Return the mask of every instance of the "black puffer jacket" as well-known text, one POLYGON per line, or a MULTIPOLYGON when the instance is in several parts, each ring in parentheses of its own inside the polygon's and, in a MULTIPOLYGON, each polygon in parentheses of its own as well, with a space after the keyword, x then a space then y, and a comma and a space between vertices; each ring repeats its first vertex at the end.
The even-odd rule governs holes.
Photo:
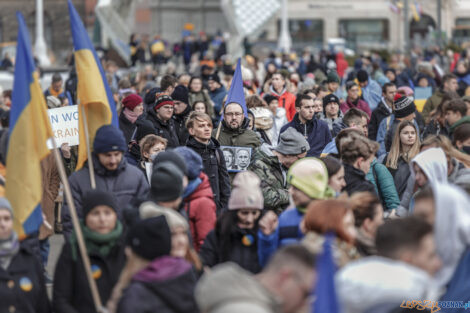
POLYGON ((212 138, 208 145, 199 142, 191 136, 187 142, 187 146, 197 152, 201 157, 203 161, 203 171, 209 178, 210 183, 214 196, 214 200, 216 204, 218 213, 227 208, 229 198, 231 193, 230 180, 227 170, 223 153, 220 149, 220 145, 216 139, 212 138))
POLYGON ((172 118, 166 122, 161 121, 157 116, 155 111, 151 108, 146 112, 148 113, 146 118, 152 123, 155 130, 155 134, 164 138, 168 139, 168 145, 167 143, 168 148, 172 148, 176 147, 180 145, 180 143, 177 131, 174 120, 172 118))
POLYGON ((174 122, 179 140, 180 145, 184 146, 186 143, 189 137, 189 133, 185 125, 187 119, 192 110, 192 109, 188 104, 186 108, 181 114, 174 114, 172 118, 174 122))
POLYGON ((356 168, 349 164, 344 163, 345 176, 346 186, 341 191, 347 191, 348 195, 352 195, 353 193, 358 192, 367 191, 376 194, 374 185, 365 178, 366 174, 362 171, 356 168))
MULTIPOLYGON (((409 164, 400 156, 398 160, 397 168, 396 169, 390 168, 387 167, 394 179, 395 187, 396 187, 399 198, 401 199, 405 191, 407 186, 407 182, 411 174, 411 172, 409 164)), ((387 154, 387 156, 384 160, 384 164, 386 163, 388 156, 387 154)))
POLYGON ((42 313, 48 313, 52 311, 49 302, 43 274, 44 271, 42 266, 30 247, 22 243, 19 251, 13 258, 6 271, 0 266, 0 312, 42 313))
POLYGON ((123 113, 121 113, 119 117, 119 127, 122 132, 123 132, 126 142, 127 143, 129 143, 135 130, 137 126, 136 123, 133 123, 127 119, 123 113))
MULTIPOLYGON (((54 278, 53 291, 53 307, 55 312, 68 313, 89 313, 96 312, 83 263, 77 246, 75 246, 76 260, 72 256, 72 248, 70 243, 66 242, 63 248, 56 266, 54 278)), ((121 238, 118 243, 113 247, 108 256, 104 257, 94 253, 89 253, 92 270, 97 286, 101 301, 105 305, 109 299, 114 286, 119 278, 120 273, 124 266, 126 259, 124 252, 124 244, 121 238)))

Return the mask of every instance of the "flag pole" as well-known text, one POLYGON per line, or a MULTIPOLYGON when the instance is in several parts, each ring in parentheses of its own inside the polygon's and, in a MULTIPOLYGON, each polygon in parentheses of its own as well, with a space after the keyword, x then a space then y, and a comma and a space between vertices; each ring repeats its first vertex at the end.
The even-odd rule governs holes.
POLYGON ((91 264, 87 252, 85 244, 79 222, 74 202, 68 180, 62 160, 58 150, 56 142, 54 137, 51 137, 53 151, 58 168, 59 174, 64 186, 64 191, 66 200, 69 205, 70 213, 72 220, 73 226, 76 233, 78 245, 84 266, 89 285, 91 291, 94 304, 97 312, 103 312, 103 308, 97 287, 96 282, 93 277, 91 270, 91 264))
MULTIPOLYGON (((88 164, 90 179, 91 187, 92 189, 96 189, 96 183, 95 179, 93 161, 91 151, 89 138, 89 134, 87 120, 85 107, 83 104, 82 109, 82 115, 84 127, 84 132, 86 140, 86 145, 88 160, 88 164)), ((79 106, 81 105, 79 100, 77 100, 79 106)))

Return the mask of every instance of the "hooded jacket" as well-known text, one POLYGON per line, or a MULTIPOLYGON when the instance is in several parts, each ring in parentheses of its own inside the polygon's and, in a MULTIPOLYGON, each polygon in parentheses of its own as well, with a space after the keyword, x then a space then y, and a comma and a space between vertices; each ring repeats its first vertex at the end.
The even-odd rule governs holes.
POLYGON ((124 136, 127 144, 130 142, 135 130, 137 126, 136 123, 133 123, 127 119, 123 112, 120 113, 118 123, 119 121, 119 127, 123 133, 124 136))
MULTIPOLYGON (((366 175, 366 179, 373 184, 377 195, 378 195, 384 205, 384 210, 390 210, 394 209, 400 205, 399 197, 395 183, 391 174, 383 164, 379 163, 375 158, 371 164, 369 172, 366 175)), ((406 183, 406 180, 403 182, 406 183)))
POLYGON ((296 114, 295 105, 296 96, 291 93, 287 91, 286 87, 280 92, 282 93, 277 93, 272 86, 270 86, 269 91, 270 94, 278 98, 279 107, 284 108, 286 112, 286 116, 288 121, 291 122, 295 114, 296 114))
POLYGON ((349 109, 354 108, 358 109, 368 114, 370 120, 371 114, 371 110, 367 102, 363 100, 358 98, 356 102, 357 103, 353 103, 348 97, 340 106, 340 111, 341 109, 342 113, 346 113, 349 109))
POLYGON ((153 260, 149 265, 134 276, 128 288, 124 290, 123 294, 118 306, 117 313, 145 313, 149 312, 170 313, 195 313, 199 312, 194 297, 194 291, 196 283, 196 277, 190 264, 183 259, 166 256, 153 260))
POLYGON ((399 307, 404 300, 437 300, 437 290, 433 288, 432 279, 428 274, 419 268, 415 267, 403 262, 376 256, 364 258, 350 263, 343 268, 336 274, 335 281, 336 289, 340 306, 344 313, 361 313, 382 305, 387 304, 394 308, 399 307))
POLYGON ((377 139, 377 135, 380 124, 382 121, 384 119, 392 114, 392 111, 385 102, 385 99, 382 98, 382 100, 378 105, 376 109, 371 113, 371 115, 368 128, 368 135, 369 139, 376 141, 377 139))
POLYGON ((198 252, 204 241, 208 233, 214 228, 216 220, 216 207, 211 187, 209 181, 208 176, 202 172, 199 175, 201 182, 197 188, 188 196, 184 200, 184 209, 186 212, 189 219, 189 223, 194 246, 195 250, 198 252))
POLYGON ((349 196, 356 192, 360 192, 367 191, 376 194, 376 190, 374 186, 370 181, 366 180, 366 175, 363 171, 356 168, 349 164, 345 163, 344 162, 345 178, 346 186, 341 190, 347 192, 349 196))
POLYGON ((235 264, 231 263, 225 263, 215 267, 208 273, 201 278, 196 288, 195 294, 196 300, 202 312, 211 313, 238 313, 242 312, 259 313, 282 313, 278 300, 250 274, 235 264), (223 284, 224 288, 220 288, 223 284))
POLYGON ((231 191, 230 184, 230 180, 224 158, 223 153, 220 149, 220 143, 212 137, 208 145, 199 142, 191 136, 187 142, 187 146, 195 151, 201 156, 203 163, 203 171, 208 177, 213 194, 213 196, 218 212, 228 207, 227 206, 231 191))
POLYGON ((289 204, 289 194, 287 188, 285 175, 286 175, 285 171, 276 156, 272 152, 270 148, 267 144, 263 144, 260 148, 255 150, 252 157, 252 161, 248 169, 249 170, 254 172, 261 180, 261 188, 264 200, 264 209, 274 210, 280 214, 289 204))
POLYGON ((447 182, 447 160, 444 151, 440 148, 430 148, 420 153, 411 161, 410 168, 411 174, 408 180, 406 189, 402 196, 400 206, 406 210, 412 209, 410 205, 413 196, 415 192, 415 179, 414 164, 417 164, 425 174, 428 179, 428 183, 434 183, 438 182, 445 183, 447 182))
MULTIPOLYGON (((124 157, 116 170, 112 171, 108 171, 99 161, 97 156, 93 153, 93 164, 95 173, 96 187, 97 189, 110 192, 115 196, 119 207, 117 211, 118 218, 122 221, 122 211, 130 204, 133 199, 146 199, 149 189, 149 184, 143 172, 134 166, 130 165, 124 157)), ((88 161, 82 169, 73 173, 69 178, 69 182, 78 217, 83 218, 82 207, 82 197, 87 191, 91 189, 89 167, 88 161)), ((69 235, 73 228, 68 205, 64 197, 62 212, 62 218, 64 234, 69 235)))
MULTIPOLYGON (((217 139, 221 146, 227 146, 250 147, 255 148, 261 145, 261 142, 259 138, 256 133, 252 130, 247 129, 249 123, 249 119, 245 118, 240 128, 234 130, 227 126, 225 120, 222 121, 221 129, 220 131, 219 138, 217 139)), ((212 135, 215 138, 217 134, 217 129, 214 129, 212 135)))
POLYGON ((313 118, 305 124, 302 124, 299 118, 298 113, 296 113, 292 121, 282 127, 280 132, 281 134, 291 126, 304 136, 309 143, 310 149, 307 153, 307 157, 318 157, 321 153, 326 145, 332 140, 332 136, 327 123, 323 121, 313 118))
POLYGON ((157 115, 153 107, 150 107, 147 112, 146 119, 152 122, 153 126, 155 130, 155 134, 162 137, 168 140, 167 148, 172 148, 176 147, 180 145, 180 141, 178 135, 178 131, 175 125, 174 119, 172 118, 165 122, 160 120, 157 115))

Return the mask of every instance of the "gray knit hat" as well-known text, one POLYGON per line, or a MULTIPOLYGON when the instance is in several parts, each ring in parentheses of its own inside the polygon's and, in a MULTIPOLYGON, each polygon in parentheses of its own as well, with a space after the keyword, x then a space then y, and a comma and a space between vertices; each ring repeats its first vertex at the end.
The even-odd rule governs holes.
POLYGON ((7 209, 11 214, 13 217, 13 210, 11 205, 7 198, 3 197, 0 197, 0 209, 7 209))
POLYGON ((278 145, 274 150, 284 155, 297 155, 308 151, 310 148, 309 144, 302 134, 293 128, 289 126, 280 136, 280 141, 278 145))

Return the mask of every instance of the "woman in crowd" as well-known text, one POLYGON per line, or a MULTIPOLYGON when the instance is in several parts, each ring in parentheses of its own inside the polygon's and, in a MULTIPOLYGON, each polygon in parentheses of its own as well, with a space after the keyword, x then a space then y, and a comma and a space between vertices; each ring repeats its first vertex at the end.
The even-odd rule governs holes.
POLYGON ((179 255, 183 254, 185 245, 176 238, 176 228, 170 229, 170 218, 165 217, 168 212, 164 212, 162 216, 151 217, 137 222, 130 228, 126 240, 127 246, 126 250, 127 260, 125 278, 127 283, 120 286, 123 291, 117 307, 117 313, 130 313, 163 312, 173 313, 188 312, 199 312, 194 298, 194 290, 196 283, 196 276, 190 263, 179 255), (179 256, 172 256, 173 252, 179 256))
POLYGON ((383 215, 384 211, 380 200, 373 194, 366 192, 359 192, 361 193, 356 193, 349 198, 352 205, 356 229, 357 229, 356 244, 359 253, 363 256, 376 255, 377 253, 375 245, 375 238, 377 229, 383 222, 383 215))
POLYGON ((139 169, 143 170, 150 184, 152 172, 153 161, 158 154, 159 153, 166 150, 167 144, 167 139, 153 134, 150 134, 143 137, 139 144, 141 151, 141 160, 139 163, 139 169))
POLYGON ((340 147, 341 158, 344 164, 346 185, 343 189, 343 191, 347 191, 349 195, 359 191, 368 191, 374 193, 376 192, 374 186, 370 181, 366 180, 366 174, 369 172, 371 164, 379 147, 378 143, 370 140, 364 136, 352 133, 342 140, 340 147))
POLYGON ((328 186, 332 188, 335 192, 337 196, 341 193, 341 191, 346 185, 344 177, 345 174, 344 167, 341 162, 341 161, 331 156, 327 156, 321 159, 327 168, 328 176, 328 186))
POLYGON ((333 257, 337 266, 341 267, 345 265, 350 261, 360 257, 354 245, 357 233, 354 223, 354 217, 351 206, 346 200, 320 200, 313 201, 309 204, 301 225, 305 234, 306 234, 302 242, 307 248, 315 254, 321 253, 326 234, 330 232, 335 233, 336 239, 333 248, 333 257))
POLYGON ((470 123, 464 123, 455 129, 453 133, 453 143, 454 147, 458 149, 460 151, 467 154, 468 155, 470 155, 470 123))
POLYGON ((135 94, 131 94, 127 96, 122 100, 123 109, 119 117, 119 127, 123 133, 127 143, 129 143, 135 131, 136 127, 136 122, 138 118, 142 115, 144 109, 143 104, 143 100, 139 95, 135 94))
POLYGON ((396 189, 401 200, 401 198, 406 188, 406 185, 410 175, 410 169, 409 164, 412 159, 419 153, 420 143, 416 126, 412 121, 403 121, 398 126, 396 133, 395 133, 390 151, 385 157, 384 162, 386 166, 392 175, 395 183, 396 189))
POLYGON ((254 173, 248 171, 237 174, 233 182, 233 187, 228 206, 228 210, 221 215, 217 221, 215 229, 209 233, 200 251, 200 255, 204 265, 210 267, 228 261, 235 262, 243 268, 253 273, 258 273, 261 269, 258 258, 258 245, 257 240, 258 224, 263 207, 263 198, 260 187, 260 180, 254 173))
POLYGON ((193 111, 205 113, 207 114, 208 110, 208 105, 203 101, 197 101, 193 103, 192 106, 193 111))
MULTIPOLYGON (((123 226, 117 217, 117 204, 113 195, 104 191, 94 190, 84 194, 82 211, 85 219, 80 224, 91 265, 92 274, 96 282, 101 301, 104 305, 111 296, 111 292, 118 279, 125 262, 123 235, 123 226)), ((68 312, 72 313, 83 312, 96 312, 80 253, 75 232, 70 236, 70 241, 65 243, 57 263, 54 276, 53 291, 53 307, 55 312, 68 312)))
POLYGON ((206 114, 207 112, 212 118, 214 113, 213 108, 213 104, 207 91, 207 90, 203 89, 203 82, 201 78, 202 77, 194 76, 190 79, 189 86, 189 105, 192 106, 197 102, 200 101, 204 102, 207 110, 206 114))
POLYGON ((43 313, 50 313, 51 309, 45 284, 44 273, 43 267, 35 253, 26 245, 19 242, 17 233, 13 229, 13 210, 8 200, 4 197, 0 197, 0 312, 43 313))

